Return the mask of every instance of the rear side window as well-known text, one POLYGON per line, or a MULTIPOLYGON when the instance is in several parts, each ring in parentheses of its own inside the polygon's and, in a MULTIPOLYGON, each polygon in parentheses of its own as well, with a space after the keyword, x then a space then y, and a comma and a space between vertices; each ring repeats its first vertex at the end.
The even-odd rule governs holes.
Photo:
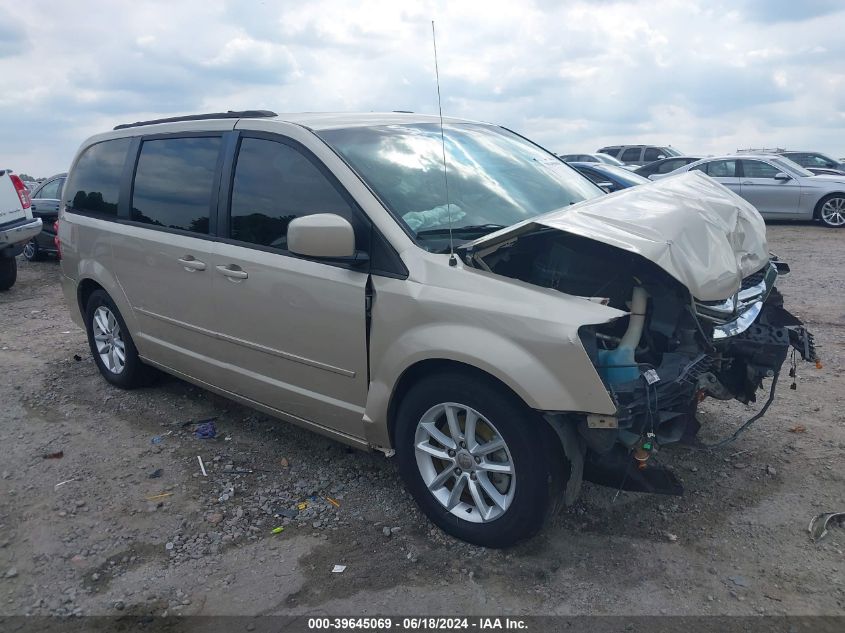
POLYGON ((221 142, 221 137, 189 137, 146 140, 142 144, 133 186, 131 220, 166 228, 205 234, 209 233, 212 188, 221 142))
POLYGON ((64 201, 69 211, 110 216, 117 216, 121 176, 130 141, 129 137, 101 142, 91 146, 84 151, 78 160, 64 190, 64 201))
POLYGON ((624 151, 620 159, 624 162, 634 162, 639 161, 640 156, 641 152, 641 148, 629 148, 624 151))
POLYGON ((64 179, 58 178, 43 185, 32 198, 49 199, 58 199, 61 193, 61 185, 64 179))
POLYGON ((598 153, 603 153, 611 156, 612 157, 616 158, 620 148, 618 147, 606 147, 599 150, 598 153))
POLYGON ((287 251, 287 231, 289 223, 295 218, 317 213, 331 213, 340 215, 355 225, 357 220, 354 210, 316 165, 298 150, 284 143, 256 138, 244 138, 241 143, 234 175, 231 203, 230 238, 249 243, 287 251))
POLYGON ((736 160, 717 160, 706 164, 706 173, 712 177, 735 177, 736 173, 736 160))

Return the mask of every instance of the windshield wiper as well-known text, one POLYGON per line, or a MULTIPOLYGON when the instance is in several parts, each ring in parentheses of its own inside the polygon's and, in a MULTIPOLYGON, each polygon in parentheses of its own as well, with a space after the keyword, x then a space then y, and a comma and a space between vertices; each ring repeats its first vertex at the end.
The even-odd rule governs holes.
MULTIPOLYGON (((481 234, 490 233, 500 229, 506 228, 506 226, 498 224, 488 223, 489 224, 469 225, 452 228, 451 232, 456 235, 481 234)), ((448 235, 450 232, 450 228, 448 226, 428 229, 416 232, 417 236, 438 235, 448 235)))

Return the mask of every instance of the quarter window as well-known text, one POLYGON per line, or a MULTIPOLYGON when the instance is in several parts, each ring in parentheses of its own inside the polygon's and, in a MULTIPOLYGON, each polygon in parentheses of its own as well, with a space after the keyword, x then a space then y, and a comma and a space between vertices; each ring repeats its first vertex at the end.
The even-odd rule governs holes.
POLYGON ((231 203, 230 235, 232 239, 287 251, 287 231, 289 223, 295 218, 318 213, 332 213, 342 216, 355 225, 357 219, 351 206, 315 164, 295 148, 283 143, 262 139, 244 138, 241 143, 234 175, 231 203))
POLYGON ((639 161, 641 150, 640 148, 629 148, 624 151, 620 159, 623 162, 634 162, 639 161))
POLYGON ((166 228, 205 234, 209 233, 212 188, 221 142, 221 137, 190 137, 146 140, 142 143, 133 189, 131 220, 166 228))
POLYGON ((747 160, 743 160, 743 173, 744 177, 753 178, 774 178, 776 174, 781 170, 767 163, 761 161, 747 160))
POLYGON ((98 214, 109 216, 117 216, 121 176, 126 156, 130 143, 130 138, 122 138, 98 143, 87 148, 79 158, 67 184, 64 188, 64 200, 69 211, 98 214))

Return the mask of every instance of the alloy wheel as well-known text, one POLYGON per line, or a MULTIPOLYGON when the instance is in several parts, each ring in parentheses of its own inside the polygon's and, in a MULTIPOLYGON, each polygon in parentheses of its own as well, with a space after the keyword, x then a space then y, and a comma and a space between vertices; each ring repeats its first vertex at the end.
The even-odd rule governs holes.
POLYGON ((429 491, 445 509, 457 517, 469 522, 482 523, 493 521, 504 514, 513 501, 516 485, 515 469, 508 446, 493 424, 479 412, 465 405, 449 402, 436 405, 427 411, 418 422, 414 440, 416 463, 422 478, 429 491))
POLYGON ((107 306, 98 306, 94 313, 92 326, 95 344, 97 351, 104 366, 111 372, 119 375, 125 367, 126 357, 125 343, 122 338, 120 326, 115 316, 107 306))
POLYGON ((827 200, 823 205, 820 212, 821 217, 824 223, 830 226, 841 226, 845 225, 845 197, 834 197, 827 200))

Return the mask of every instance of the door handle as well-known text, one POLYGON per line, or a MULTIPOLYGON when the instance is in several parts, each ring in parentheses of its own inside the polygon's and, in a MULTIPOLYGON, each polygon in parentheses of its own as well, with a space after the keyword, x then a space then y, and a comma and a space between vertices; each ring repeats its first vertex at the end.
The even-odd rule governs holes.
POLYGON ((248 278, 248 273, 238 267, 233 267, 233 265, 229 265, 225 266, 219 265, 215 267, 221 274, 229 278, 242 280, 248 278))
POLYGON ((740 183, 743 185, 751 185, 755 184, 751 181, 744 181, 740 183))
POLYGON ((202 271, 206 269, 206 264, 187 254, 186 256, 177 260, 183 267, 186 271, 191 272, 198 271, 202 271))

